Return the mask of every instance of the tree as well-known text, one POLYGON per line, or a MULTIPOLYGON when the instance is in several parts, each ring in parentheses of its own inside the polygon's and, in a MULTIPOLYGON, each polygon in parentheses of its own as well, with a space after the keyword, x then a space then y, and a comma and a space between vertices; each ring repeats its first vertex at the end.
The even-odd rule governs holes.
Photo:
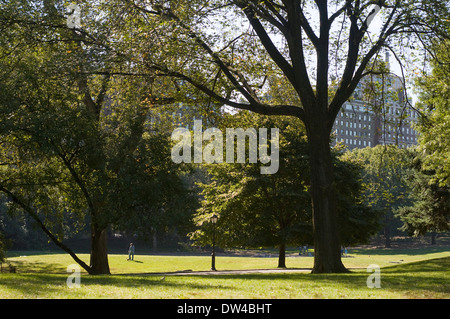
POLYGON ((170 167, 169 152, 160 152, 158 157, 151 154, 162 150, 147 148, 146 143, 169 144, 169 134, 158 135, 148 131, 149 111, 153 105, 171 103, 157 90, 165 86, 163 81, 153 84, 151 76, 127 78, 127 59, 101 44, 107 35, 99 31, 98 11, 89 11, 82 31, 68 26, 64 17, 66 9, 61 1, 32 2, 28 1, 12 1, 1 6, 0 17, 2 32, 0 40, 0 189, 15 206, 27 213, 55 244, 68 253, 90 274, 108 274, 107 232, 110 226, 120 224, 132 210, 146 209, 140 213, 152 214, 154 210, 171 201, 169 193, 180 184, 176 178, 180 168, 170 167), (80 259, 62 240, 67 236, 67 220, 76 221, 74 231, 83 227, 85 221, 89 223, 91 231, 91 251, 89 264, 80 259))
POLYGON ((450 96, 450 91, 448 83, 450 83, 450 58, 449 49, 450 41, 440 43, 437 40, 434 45, 437 51, 432 63, 433 68, 431 74, 425 74, 417 79, 417 88, 419 92, 419 99, 417 106, 420 112, 421 116, 416 126, 419 133, 419 149, 427 155, 421 161, 425 170, 435 171, 434 177, 441 186, 446 187, 450 187, 450 120, 450 108, 449 104, 450 96))
MULTIPOLYGON (((223 247, 272 247, 277 246, 279 250, 278 267, 286 267, 285 250, 288 245, 313 245, 312 215, 309 194, 310 182, 308 160, 308 150, 306 137, 298 134, 298 119, 283 117, 276 119, 242 111, 237 114, 227 116, 223 123, 224 127, 241 127, 245 129, 265 127, 277 127, 280 131, 280 153, 279 168, 277 174, 260 175, 259 166, 252 163, 225 163, 207 165, 211 181, 201 184, 203 197, 202 206, 194 218, 199 228, 190 235, 196 242, 206 244, 210 237, 209 229, 205 225, 213 214, 219 215, 217 226, 219 244, 223 247)), ((333 151, 333 160, 337 176, 339 226, 342 236, 342 245, 352 245, 366 243, 370 237, 379 227, 379 215, 372 211, 363 203, 361 177, 362 168, 358 163, 342 157, 339 149, 333 151)))
POLYGON ((384 218, 384 226, 385 246, 390 248, 390 238, 396 210, 400 207, 410 204, 409 187, 403 178, 409 171, 411 159, 413 158, 410 150, 406 149, 401 149, 394 145, 377 145, 377 147, 351 150, 346 156, 352 158, 357 161, 361 161, 364 168, 364 172, 362 178, 364 185, 364 199, 368 206, 382 213, 384 218))
POLYGON ((436 176, 436 172, 429 170, 424 170, 422 160, 425 157, 420 153, 416 153, 416 156, 411 163, 411 168, 405 178, 406 182, 411 190, 410 197, 413 203, 399 208, 396 213, 404 223, 401 229, 414 236, 422 236, 430 232, 432 235, 432 244, 435 244, 435 233, 443 231, 448 231, 450 228, 450 188, 440 185, 436 176))
MULTIPOLYGON (((304 124, 308 138, 311 179, 311 193, 313 214, 315 257, 313 273, 346 272, 340 257, 340 237, 337 225, 336 191, 334 187, 334 174, 329 142, 330 133, 336 116, 344 102, 349 98, 362 77, 372 72, 368 68, 382 49, 390 50, 395 54, 399 49, 422 44, 428 49, 432 38, 444 38, 448 25, 448 7, 444 2, 427 0, 359 1, 291 1, 273 0, 264 1, 237 0, 233 1, 128 1, 115 3, 129 15, 123 17, 138 35, 143 35, 147 20, 160 19, 160 25, 167 35, 155 45, 146 41, 139 42, 141 57, 145 51, 144 63, 148 71, 182 80, 192 89, 228 106, 268 115, 284 115, 298 117, 304 124), (277 104, 265 98, 266 79, 273 78, 282 78, 301 103, 277 104), (383 20, 377 33, 369 27, 375 15, 383 20), (157 52, 162 48, 166 52, 171 52, 175 57, 170 62, 157 52), (377 9, 382 9, 377 16, 377 9)), ((395 57, 402 60, 400 53, 395 57)), ((112 8, 115 2, 109 2, 112 8)))
POLYGON ((449 106, 450 92, 448 85, 450 81, 450 56, 448 50, 449 41, 433 43, 437 50, 432 63, 432 72, 418 78, 416 84, 420 95, 417 107, 421 115, 418 122, 415 126, 419 133, 419 144, 417 153, 411 167, 411 172, 408 176, 407 180, 412 191, 413 204, 400 208, 398 214, 404 223, 403 229, 416 236, 431 232, 445 231, 449 229, 450 204, 449 200, 450 196, 449 190, 450 186, 450 168, 449 164, 450 152, 450 110, 449 106))

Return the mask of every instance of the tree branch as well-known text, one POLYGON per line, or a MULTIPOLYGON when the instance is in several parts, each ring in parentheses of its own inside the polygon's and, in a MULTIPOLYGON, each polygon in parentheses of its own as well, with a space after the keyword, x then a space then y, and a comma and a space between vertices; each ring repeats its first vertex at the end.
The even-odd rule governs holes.
POLYGON ((256 16, 254 9, 250 6, 246 5, 245 1, 236 1, 237 6, 241 8, 261 41, 261 42, 272 59, 283 72, 290 81, 291 83, 295 83, 295 78, 292 66, 289 63, 283 56, 276 47, 270 37, 267 33, 260 21, 256 16))
POLYGON ((297 0, 293 1, 283 1, 286 7, 290 27, 288 36, 286 38, 289 47, 289 51, 294 71, 294 82, 290 81, 296 90, 304 107, 310 106, 315 103, 315 94, 309 79, 303 49, 303 38, 301 28, 302 24, 299 11, 300 9, 300 1, 297 0))
MULTIPOLYGON (((305 116, 304 110, 300 107, 292 105, 271 105, 259 103, 249 104, 239 103, 223 97, 219 95, 210 89, 206 86, 196 81, 190 77, 178 72, 166 70, 165 71, 162 67, 160 71, 166 72, 165 75, 175 77, 184 80, 192 85, 207 95, 211 97, 220 103, 236 108, 246 110, 252 111, 258 113, 268 115, 279 115, 294 116, 304 120, 305 116)), ((154 65, 153 68, 157 68, 154 65)))
POLYGON ((44 224, 36 213, 31 207, 24 203, 24 201, 20 199, 13 193, 0 184, 0 191, 8 195, 11 200, 16 204, 22 208, 29 216, 31 216, 38 225, 56 245, 62 249, 66 252, 84 269, 90 274, 92 273, 91 267, 90 267, 83 261, 67 246, 60 241, 44 224))

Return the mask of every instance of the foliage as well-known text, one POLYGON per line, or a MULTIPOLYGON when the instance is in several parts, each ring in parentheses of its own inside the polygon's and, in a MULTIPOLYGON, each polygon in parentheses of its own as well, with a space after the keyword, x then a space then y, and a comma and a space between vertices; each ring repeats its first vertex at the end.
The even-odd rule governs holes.
MULTIPOLYGON (((201 225, 208 221, 211 214, 216 214, 220 217, 217 226, 221 235, 217 237, 221 246, 241 246, 248 247, 273 246, 311 242, 312 238, 310 215, 310 199, 307 191, 308 183, 306 144, 305 138, 298 133, 294 123, 285 119, 273 119, 248 112, 242 112, 238 115, 229 115, 222 125, 226 127, 258 128, 280 128, 280 134, 280 166, 278 172, 274 174, 260 174, 259 165, 250 163, 228 163, 208 165, 208 173, 211 179, 208 183, 201 184, 203 191, 204 201, 195 219, 197 224, 201 225)), ((200 229, 191 236, 197 239, 202 236, 204 229, 200 229)), ((208 236, 199 242, 208 243, 208 236)))
MULTIPOLYGON (((220 235, 216 236, 219 243, 223 247, 241 246, 246 247, 270 247, 277 246, 313 244, 312 214, 311 205, 307 143, 304 131, 299 133, 297 120, 288 118, 272 118, 248 112, 241 112, 237 115, 230 115, 223 125, 247 128, 251 127, 280 128, 280 166, 277 174, 263 175, 259 174, 259 166, 248 162, 244 164, 235 163, 213 164, 207 166, 211 181, 201 184, 204 200, 195 218, 196 224, 202 227, 191 234, 191 238, 195 239, 197 243, 209 244, 211 227, 207 224, 213 213, 219 216, 217 228, 220 235)), ((342 241, 343 245, 365 243, 379 227, 379 214, 369 209, 362 200, 361 167, 358 162, 347 160, 340 156, 340 151, 336 150, 334 162, 338 195, 338 210, 342 241)))
POLYGON ((412 49, 416 45, 422 45, 424 49, 429 49, 431 40, 447 38, 449 8, 444 2, 435 0, 363 1, 282 1, 278 0, 260 1, 246 0, 224 1, 126 1, 109 1, 111 12, 117 12, 119 8, 127 13, 125 21, 135 30, 146 30, 133 35, 127 32, 117 37, 127 46, 134 41, 135 36, 143 40, 135 55, 143 58, 147 71, 178 79, 188 84, 183 93, 203 101, 214 100, 221 104, 266 115, 283 115, 297 117, 303 122, 309 142, 310 171, 316 253, 315 272, 339 272, 346 271, 340 259, 340 244, 338 235, 336 193, 334 186, 333 165, 329 147, 329 139, 333 123, 342 106, 351 96, 363 76, 376 72, 369 67, 376 64, 377 57, 383 48, 393 52, 400 62, 408 59, 407 49, 412 49), (141 38, 147 34, 147 21, 159 21, 157 30, 164 29, 166 36, 155 35, 149 41, 141 38), (371 28, 371 22, 377 12, 380 8, 381 28, 371 28), (281 91, 287 93, 284 99, 280 97, 275 85, 287 85, 281 91), (162 46, 164 52, 176 57, 167 62, 166 55, 159 53, 162 46))
POLYGON ((339 221, 340 237, 342 246, 352 246, 360 244, 367 244, 372 236, 378 232, 382 226, 380 219, 382 212, 378 209, 367 202, 367 186, 364 179, 364 167, 358 159, 349 158, 346 153, 341 153, 343 151, 335 150, 334 168, 337 193, 337 208, 339 221))
POLYGON ((43 5, 24 1, 13 1, 1 7, 0 17, 3 29, 0 38, 0 191, 6 194, 14 209, 24 210, 56 244, 65 250, 89 272, 108 273, 106 246, 100 245, 110 225, 126 228, 125 224, 139 217, 142 229, 150 223, 155 229, 186 222, 186 209, 174 209, 181 206, 180 201, 189 197, 179 175, 183 167, 176 166, 170 161, 168 125, 164 131, 150 127, 150 108, 167 102, 157 91, 165 86, 163 81, 154 84, 151 77, 129 77, 126 70, 129 61, 104 45, 105 33, 100 32, 98 21, 94 17, 99 12, 91 11, 86 16, 85 33, 68 28, 64 16, 66 10, 62 1, 46 1, 43 5), (61 241, 84 227, 86 222, 91 226, 93 242, 91 267, 84 263, 61 241), (164 215, 166 224, 156 221, 163 208, 173 213, 164 215), (96 39, 90 38, 89 32, 95 33, 96 39))
POLYGON ((450 41, 445 42, 436 42, 435 47, 437 48, 435 58, 432 62, 432 73, 424 75, 417 80, 417 87, 420 94, 417 106, 421 113, 421 118, 416 128, 419 132, 419 140, 420 150, 427 155, 422 158, 424 170, 432 170, 436 172, 434 178, 442 187, 450 187, 450 98, 450 56, 449 49, 450 41))
POLYGON ((445 38, 449 21, 441 17, 447 17, 448 7, 440 1, 421 0, 383 1, 359 1, 355 3, 344 1, 322 2, 318 4, 313 0, 288 2, 273 0, 260 2, 247 0, 231 1, 152 1, 114 1, 82 7, 89 12, 97 10, 106 12, 105 19, 116 32, 110 34, 120 49, 142 65, 148 71, 178 79, 189 85, 180 87, 179 98, 194 97, 205 103, 214 99, 223 104, 260 113, 292 115, 306 118, 301 109, 308 110, 320 94, 330 95, 329 105, 338 107, 350 97, 353 90, 363 76, 372 73, 379 74, 380 49, 385 48, 401 61, 418 57, 410 53, 421 43, 427 50, 432 40, 445 38), (328 87, 328 75, 334 79, 339 88, 322 91, 321 85, 328 87), (371 24, 374 17, 379 20, 382 28, 374 28, 371 24), (382 10, 373 16, 375 4, 382 10), (324 72, 327 76, 323 80, 319 75, 324 72), (325 58, 327 63, 318 63, 325 58), (267 99, 268 94, 275 98, 267 99))
POLYGON ((405 182, 404 177, 408 172, 414 154, 412 150, 399 148, 394 145, 378 145, 371 148, 355 149, 345 154, 345 157, 350 158, 361 163, 364 169, 362 176, 362 181, 364 190, 363 197, 368 206, 379 212, 384 218, 384 233, 386 240, 386 246, 390 247, 390 238, 393 224, 395 226, 395 211, 400 207, 410 204, 411 200, 409 195, 410 191, 408 184, 405 182))
MULTIPOLYGON (((25 134, 18 141, 22 143, 41 143, 43 155, 53 151, 56 157, 40 162, 53 176, 22 176, 36 180, 66 176, 76 180, 75 187, 65 188, 61 194, 54 193, 56 198, 47 198, 49 187, 33 198, 39 206, 47 200, 61 208, 60 198, 79 208, 74 215, 86 214, 75 202, 86 201, 96 233, 100 235, 108 223, 109 213, 120 214, 110 203, 115 178, 121 174, 121 167, 136 147, 146 107, 163 102, 190 101, 204 106, 206 115, 223 105, 270 115, 289 115, 302 120, 308 135, 315 238, 317 242, 317 272, 344 271, 339 255, 336 216, 336 194, 333 183, 332 157, 329 150, 329 136, 334 119, 382 48, 395 51, 418 43, 429 49, 431 40, 445 38, 448 25, 448 7, 445 2, 434 0, 404 0, 375 2, 381 10, 382 26, 378 32, 369 27, 373 17, 373 1, 253 1, 249 0, 221 1, 161 1, 157 0, 80 2, 83 17, 81 26, 73 29, 67 27, 64 19, 66 2, 57 0, 35 1, 11 0, 1 7, 0 21, 7 32, 2 33, 2 85, 17 92, 2 91, 0 97, 9 100, 8 106, 21 112, 37 104, 47 110, 73 108, 67 122, 87 129, 77 131, 72 139, 70 130, 53 129, 51 124, 59 118, 50 117, 23 122, 42 133, 37 139, 25 134), (119 96, 108 93, 113 101, 127 102, 137 107, 130 114, 136 120, 132 126, 112 126, 113 131, 123 139, 107 145, 104 134, 111 132, 101 120, 105 112, 106 90, 121 87, 119 96), (276 83, 289 85, 288 96, 284 101, 276 91, 276 83), (329 88, 332 73, 338 86, 334 91, 329 88), (62 141, 47 138, 49 133, 63 137, 62 141), (30 55, 23 59, 15 59, 19 51, 30 55), (277 98, 270 101, 268 85, 277 98), (55 169, 62 159, 65 169, 55 169), (65 77, 61 84, 54 82, 65 77), (35 52, 24 49, 31 46, 35 52)), ((24 165, 17 173, 31 172, 33 167, 24 165)), ((2 120, 11 118, 11 111, 5 111, 2 120)), ((40 154, 29 154, 35 159, 40 154)))
POLYGON ((412 191, 413 204, 400 208, 398 214, 404 223, 403 229, 416 236, 431 232, 445 231, 449 229, 450 204, 449 200, 450 174, 449 160, 450 156, 450 107, 449 103, 450 97, 449 85, 450 81, 450 70, 449 66, 450 58, 448 47, 449 41, 439 42, 435 41, 433 45, 436 53, 432 62, 432 72, 419 77, 416 82, 419 93, 419 100, 416 106, 421 115, 415 127, 419 132, 419 143, 417 153, 411 167, 410 174, 406 177, 412 191))
POLYGON ((346 156, 360 162, 364 167, 364 174, 363 179, 366 192, 364 197, 368 204, 373 207, 385 211, 399 206, 401 201, 407 200, 408 194, 408 189, 403 181, 403 177, 408 168, 413 155, 412 150, 399 148, 394 145, 378 145, 371 148, 355 149, 345 155, 346 156))
POLYGON ((449 187, 441 186, 437 181, 436 174, 434 171, 424 170, 422 161, 426 156, 418 152, 416 157, 411 165, 411 169, 405 178, 408 185, 411 190, 410 196, 413 204, 398 208, 396 214, 400 217, 404 224, 401 229, 406 231, 411 235, 418 236, 422 236, 429 232, 435 232, 448 231, 450 228, 450 191, 449 187))
POLYGON ((1 232, 0 234, 0 263, 1 263, 5 261, 6 253, 5 255, 6 249, 6 244, 4 236, 1 232))
POLYGON ((130 163, 124 167, 124 174, 122 178, 116 180, 117 192, 127 197, 118 202, 116 201, 117 197, 111 198, 110 203, 116 205, 124 205, 117 207, 123 212, 117 215, 118 219, 113 223, 116 229, 123 230, 136 234, 143 238, 148 238, 156 233, 163 233, 174 230, 183 236, 192 228, 191 217, 197 206, 197 195, 195 186, 189 182, 189 176, 191 169, 175 164, 170 158, 172 144, 167 134, 156 133, 144 134, 136 150, 136 157, 132 159, 130 163))

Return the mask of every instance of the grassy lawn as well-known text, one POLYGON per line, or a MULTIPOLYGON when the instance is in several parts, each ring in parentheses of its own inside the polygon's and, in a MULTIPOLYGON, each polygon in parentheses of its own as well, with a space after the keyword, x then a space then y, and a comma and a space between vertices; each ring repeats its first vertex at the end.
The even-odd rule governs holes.
MULTIPOLYGON (((450 298, 450 254, 449 247, 400 250, 367 250, 349 251, 349 257, 343 258, 345 265, 353 270, 351 274, 315 275, 307 273, 240 274, 206 276, 204 275, 166 276, 164 281, 160 275, 146 275, 146 273, 188 270, 208 270, 210 266, 210 256, 168 256, 136 255, 134 261, 126 261, 126 255, 110 255, 111 276, 92 276, 82 273, 81 280, 81 288, 69 289, 66 284, 67 276, 66 270, 67 266, 74 263, 70 256, 63 254, 46 254, 32 255, 28 252, 18 252, 15 257, 11 257, 7 260, 18 267, 18 274, 0 274, 0 299, 11 298, 162 298, 171 299, 194 298, 260 298, 264 299, 277 298, 289 299, 294 298, 450 298), (378 264, 381 268, 381 289, 368 289, 366 282, 368 275, 365 268, 370 264, 378 264)), ((217 270, 262 269, 276 268, 277 258, 217 256, 216 261, 217 270)), ((312 268, 313 257, 287 257, 288 268, 312 268)), ((87 262, 89 255, 80 255, 87 262)))

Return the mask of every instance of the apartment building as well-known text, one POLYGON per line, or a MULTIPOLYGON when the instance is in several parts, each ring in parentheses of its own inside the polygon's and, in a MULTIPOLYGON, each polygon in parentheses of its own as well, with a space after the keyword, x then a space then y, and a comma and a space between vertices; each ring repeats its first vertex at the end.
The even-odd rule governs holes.
POLYGON ((411 126, 417 119, 417 113, 405 104, 405 95, 403 83, 399 77, 393 74, 389 74, 382 77, 370 78, 363 79, 356 89, 351 100, 346 102, 337 116, 332 131, 334 139, 333 144, 340 143, 345 144, 350 150, 356 148, 372 147, 381 144, 395 144, 401 147, 408 147, 417 144, 417 133, 411 126))

